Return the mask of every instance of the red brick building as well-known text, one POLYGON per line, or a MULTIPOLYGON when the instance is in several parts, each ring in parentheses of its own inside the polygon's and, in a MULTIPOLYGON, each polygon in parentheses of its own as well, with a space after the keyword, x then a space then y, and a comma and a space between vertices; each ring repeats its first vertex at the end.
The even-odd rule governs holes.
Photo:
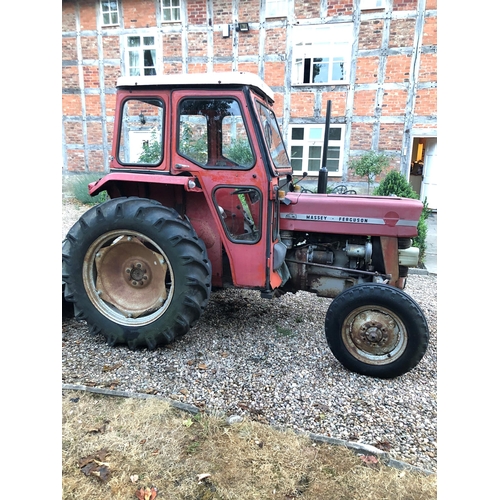
POLYGON ((401 171, 423 197, 427 195, 431 208, 437 208, 437 0, 62 0, 62 64, 63 174, 107 171, 114 116, 115 86, 118 76, 227 71, 244 71, 258 74, 275 92, 275 113, 280 117, 283 134, 296 172, 308 171, 312 177, 319 168, 327 101, 331 100, 330 143, 334 168, 329 168, 329 181, 349 183, 361 192, 366 184, 349 170, 349 160, 369 150, 383 151, 391 157, 391 166, 401 171))

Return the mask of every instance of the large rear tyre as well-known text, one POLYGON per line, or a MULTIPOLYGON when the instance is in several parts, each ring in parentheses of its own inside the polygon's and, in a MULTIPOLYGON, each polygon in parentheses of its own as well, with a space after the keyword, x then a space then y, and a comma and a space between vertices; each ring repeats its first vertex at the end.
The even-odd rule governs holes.
POLYGON ((399 289, 388 285, 370 283, 353 286, 347 289, 337 296, 328 309, 325 321, 325 330, 328 344, 333 354, 343 366, 354 372, 369 376, 381 378, 391 378, 399 376, 411 370, 420 362, 426 351, 429 339, 429 333, 426 319, 417 303, 408 295, 399 289))
POLYGON ((96 206, 87 211, 69 231, 63 243, 63 280, 65 284, 65 298, 74 303, 75 317, 86 320, 94 333, 102 332, 109 345, 126 344, 133 349, 144 346, 153 349, 185 334, 200 316, 209 299, 211 288, 211 267, 203 241, 199 239, 191 225, 180 217, 176 211, 151 200, 136 198, 117 198, 96 206))

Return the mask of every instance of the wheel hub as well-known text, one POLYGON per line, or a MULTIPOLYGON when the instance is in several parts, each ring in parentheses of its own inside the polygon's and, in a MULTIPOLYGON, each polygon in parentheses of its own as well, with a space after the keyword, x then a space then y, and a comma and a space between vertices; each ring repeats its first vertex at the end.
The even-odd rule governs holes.
POLYGON ((95 283, 97 295, 104 301, 117 309, 120 313, 129 318, 136 318, 157 310, 164 304, 167 298, 166 281, 168 266, 162 255, 145 246, 139 239, 132 237, 123 237, 109 246, 101 248, 95 257, 95 268, 98 276, 95 283))
POLYGON ((365 310, 352 315, 348 323, 349 333, 349 337, 356 348, 370 355, 377 356, 382 356, 389 355, 396 347, 400 341, 401 332, 396 323, 390 314, 377 310, 365 310))
POLYGON ((128 276, 129 283, 133 286, 145 286, 148 282, 148 277, 149 271, 145 262, 136 262, 129 267, 126 267, 125 271, 128 276))

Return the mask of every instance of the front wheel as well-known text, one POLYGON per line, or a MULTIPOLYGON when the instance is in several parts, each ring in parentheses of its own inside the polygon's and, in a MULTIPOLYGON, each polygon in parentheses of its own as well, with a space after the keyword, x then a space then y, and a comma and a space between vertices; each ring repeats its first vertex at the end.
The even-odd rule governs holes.
POLYGON ((404 292, 393 286, 371 283, 352 286, 339 294, 328 309, 325 321, 325 331, 328 344, 333 354, 347 369, 364 375, 381 378, 391 378, 399 376, 413 369, 423 357, 428 346, 429 334, 427 322, 418 304, 404 292))
POLYGON ((154 201, 140 198, 117 198, 91 208, 69 231, 63 243, 63 277, 66 299, 74 303, 76 317, 86 320, 94 333, 101 332, 110 344, 127 344, 131 348, 146 346, 151 349, 171 341, 187 332, 190 327, 200 316, 208 301, 211 289, 211 267, 203 241, 199 239, 191 225, 180 217, 177 212, 154 201))

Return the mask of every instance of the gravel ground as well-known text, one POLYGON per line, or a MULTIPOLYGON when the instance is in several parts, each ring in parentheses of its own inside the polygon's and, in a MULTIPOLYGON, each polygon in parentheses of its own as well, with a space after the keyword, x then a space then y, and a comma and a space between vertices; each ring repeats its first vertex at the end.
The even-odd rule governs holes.
MULTIPOLYGON (((63 318, 62 329, 62 382, 159 395, 194 405, 202 409, 222 411, 229 415, 241 415, 270 424, 376 446, 390 453, 393 458, 432 471, 437 471, 437 277, 433 275, 409 275, 406 291, 421 305, 429 323, 431 338, 426 355, 414 370, 396 379, 382 380, 361 376, 344 369, 331 354, 324 335, 324 320, 330 301, 305 292, 290 294, 271 300, 261 299, 259 292, 244 290, 225 290, 212 293, 208 306, 201 318, 186 336, 169 345, 152 352, 147 350, 131 351, 126 347, 108 347, 101 335, 91 336, 85 322, 63 318)), ((89 208, 63 200, 63 237, 80 215, 89 208)))

